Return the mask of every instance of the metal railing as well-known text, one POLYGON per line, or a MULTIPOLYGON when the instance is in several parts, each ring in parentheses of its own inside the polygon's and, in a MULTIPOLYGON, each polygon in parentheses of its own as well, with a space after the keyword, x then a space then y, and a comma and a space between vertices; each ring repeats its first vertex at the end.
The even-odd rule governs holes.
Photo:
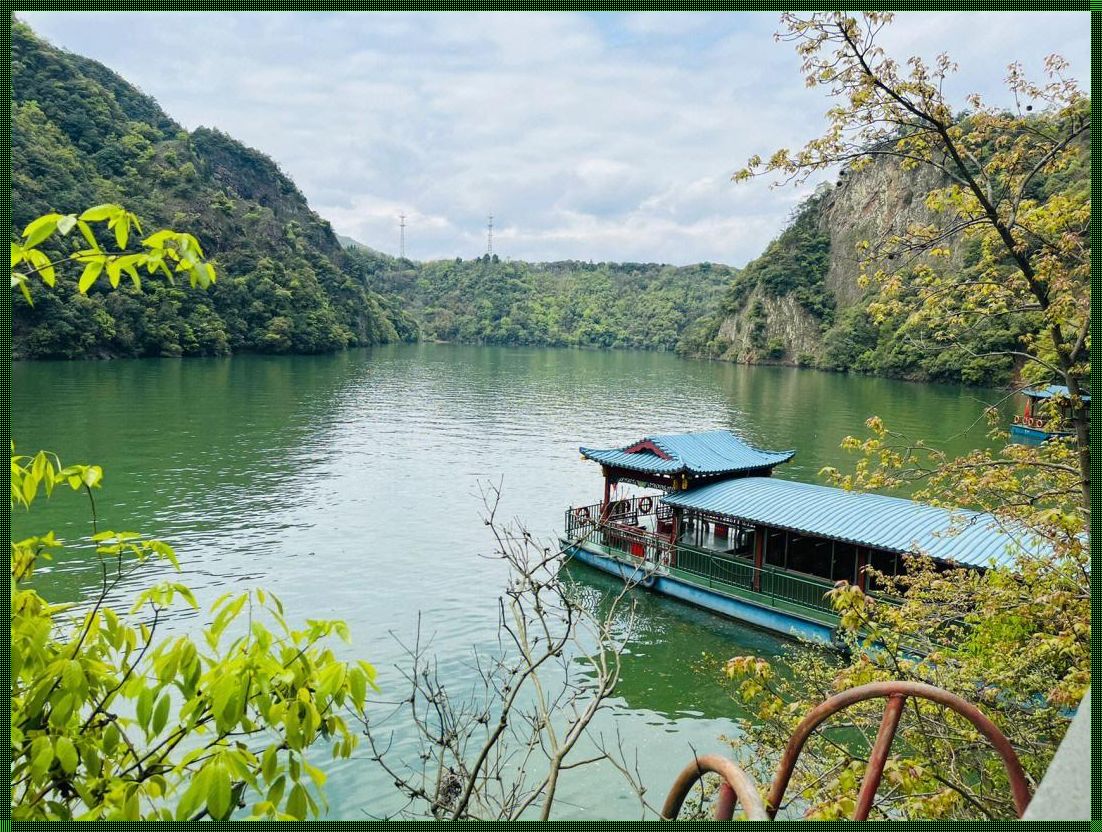
POLYGON ((764 601, 782 601, 831 614, 835 611, 826 595, 834 586, 832 582, 801 576, 776 567, 755 567, 753 563, 743 558, 719 553, 683 544, 674 544, 668 537, 648 531, 630 522, 635 518, 630 509, 607 521, 601 521, 599 504, 583 512, 573 508, 566 512, 566 529, 568 537, 573 540, 585 539, 642 562, 673 569, 706 581, 708 586, 722 591, 732 589, 754 592, 764 601))
POLYGON ((709 585, 721 589, 725 586, 754 592, 771 601, 782 600, 805 607, 833 614, 833 607, 826 595, 835 585, 830 582, 802 576, 774 567, 757 567, 745 559, 727 556, 679 544, 676 548, 676 557, 673 563, 676 569, 706 579, 709 585))
POLYGON ((672 508, 659 502, 658 496, 643 495, 612 500, 606 511, 601 503, 584 506, 572 507, 566 510, 564 527, 568 537, 574 539, 590 536, 601 520, 628 526, 638 526, 642 518, 655 516, 657 523, 672 522, 672 508))

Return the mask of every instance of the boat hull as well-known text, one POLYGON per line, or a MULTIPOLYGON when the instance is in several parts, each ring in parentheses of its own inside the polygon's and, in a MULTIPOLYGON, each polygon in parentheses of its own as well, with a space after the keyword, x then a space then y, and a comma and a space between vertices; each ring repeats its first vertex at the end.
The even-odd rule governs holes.
POLYGON ((760 604, 687 581, 673 575, 647 571, 633 564, 608 555, 593 544, 562 541, 565 553, 572 559, 627 581, 634 581, 646 589, 748 624, 792 638, 835 647, 834 628, 827 624, 797 615, 788 611, 774 608, 765 603, 760 604))
POLYGON ((1012 437, 1016 437, 1031 443, 1036 442, 1042 442, 1053 437, 1068 436, 1069 434, 1062 432, 1055 433, 1018 424, 1012 424, 1010 432, 1012 437))

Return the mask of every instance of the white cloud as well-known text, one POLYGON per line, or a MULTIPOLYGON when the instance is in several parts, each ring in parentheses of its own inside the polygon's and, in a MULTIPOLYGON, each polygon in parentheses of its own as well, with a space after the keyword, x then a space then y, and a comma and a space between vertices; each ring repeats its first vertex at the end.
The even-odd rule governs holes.
MULTIPOLYGON (((473 256, 484 250, 486 214, 495 213, 495 250, 513 258, 745 263, 779 230, 800 193, 769 190, 765 181, 735 186, 728 177, 750 155, 801 144, 821 130, 827 101, 819 91, 804 88, 792 47, 772 41, 777 15, 741 13, 540 14, 531 13, 33 13, 20 15, 53 43, 102 61, 157 99, 184 126, 213 125, 272 156, 338 230, 385 251, 397 251, 397 213, 407 213, 407 252, 417 258, 473 256)), ((900 14, 884 42, 897 54, 950 52, 961 64, 953 93, 974 89, 997 95, 1009 61, 1020 58, 1034 72, 1048 52, 1064 52, 1082 80, 1089 72, 1088 16, 1068 13, 900 14)))

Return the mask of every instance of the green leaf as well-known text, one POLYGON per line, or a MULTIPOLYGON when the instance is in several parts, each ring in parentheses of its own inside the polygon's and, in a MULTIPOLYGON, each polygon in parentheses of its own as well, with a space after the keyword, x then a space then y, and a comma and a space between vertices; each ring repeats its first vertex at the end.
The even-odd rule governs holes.
POLYGON ((61 235, 67 235, 76 225, 77 220, 75 215, 69 214, 60 217, 57 223, 57 229, 61 235))
POLYGON ((55 213, 50 213, 37 218, 27 225, 23 231, 24 247, 31 248, 38 245, 50 236, 57 227, 62 215, 55 213))
POLYGON ((266 782, 271 783, 274 779, 277 773, 278 768, 278 747, 275 745, 270 745, 265 751, 262 758, 261 772, 263 777, 266 782))
POLYGON ((55 750, 57 758, 65 772, 71 774, 76 771, 79 763, 79 757, 76 748, 71 739, 65 736, 62 736, 57 739, 55 750))
POLYGON ((285 774, 279 774, 269 789, 266 796, 267 800, 278 806, 283 796, 287 780, 285 774))
POLYGON ((54 268, 48 256, 44 253, 36 249, 30 249, 25 252, 26 258, 40 277, 47 285, 51 286, 55 285, 56 279, 54 268))
POLYGON ((367 681, 366 676, 360 668, 352 668, 349 673, 349 680, 352 698, 355 705, 362 708, 364 704, 366 696, 367 681))
POLYGON ((107 220, 118 213, 123 210, 117 205, 106 203, 85 210, 80 216, 80 220, 87 221, 100 221, 107 220))
POLYGON ((117 260, 109 260, 106 265, 106 269, 112 288, 117 288, 119 284, 121 276, 121 267, 117 260))
POLYGON ((67 660, 62 674, 61 685, 63 689, 74 691, 79 691, 85 689, 85 676, 84 671, 80 663, 75 660, 67 660))
POLYGON ((105 728, 102 741, 103 749, 105 756, 110 757, 113 753, 117 746, 120 738, 120 734, 118 729, 113 722, 105 728))
POLYGON ((50 740, 48 736, 39 736, 32 742, 30 754, 32 772, 38 775, 43 775, 49 770, 54 758, 54 751, 50 740))
POLYGON ((226 768, 221 762, 213 763, 208 767, 210 771, 208 776, 206 806, 211 818, 217 820, 223 820, 227 818, 231 808, 232 790, 232 785, 229 773, 226 768))
POLYGON ((204 800, 207 794, 207 785, 210 779, 210 773, 211 767, 208 765, 201 769, 193 779, 176 807, 176 820, 191 820, 204 800))
POLYGON ((114 227, 116 242, 120 250, 125 250, 128 241, 129 229, 127 218, 125 214, 119 217, 114 227))
POLYGON ((154 736, 159 735, 164 728, 167 722, 169 713, 170 698, 167 693, 161 696, 157 703, 153 713, 150 734, 154 736))
POLYGON ((138 721, 141 727, 148 733, 152 714, 153 702, 153 690, 149 688, 144 688, 139 695, 136 708, 136 713, 138 721))
POLYGON ((90 488, 97 487, 102 480, 103 474, 102 467, 95 465, 90 465, 85 468, 82 474, 82 482, 90 488))
POLYGON ((162 249, 165 243, 176 236, 175 232, 168 230, 161 230, 145 238, 142 242, 143 246, 154 249, 162 249))
POLYGON ((90 226, 85 222, 78 220, 77 227, 93 252, 98 252, 102 250, 90 226))
POLYGON ((305 789, 301 784, 296 783, 291 792, 286 805, 286 812, 298 820, 305 820, 307 812, 307 794, 305 789))
POLYGON ((13 288, 17 285, 27 303, 32 306, 34 305, 25 276, 13 273, 12 278, 13 288))
POLYGON ((104 265, 103 260, 95 260, 88 263, 81 276, 78 285, 78 290, 81 294, 85 294, 88 290, 96 281, 103 269, 104 265))

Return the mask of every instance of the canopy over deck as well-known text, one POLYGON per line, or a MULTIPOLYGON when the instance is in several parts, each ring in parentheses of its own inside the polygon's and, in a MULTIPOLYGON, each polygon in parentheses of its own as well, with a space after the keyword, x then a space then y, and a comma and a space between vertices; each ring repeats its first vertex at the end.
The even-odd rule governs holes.
POLYGON ((650 436, 622 448, 608 449, 579 448, 582 455, 609 468, 660 478, 686 477, 691 478, 710 478, 747 472, 768 473, 775 466, 791 459, 795 451, 768 452, 750 446, 733 433, 724 429, 704 432, 650 436))
POLYGON ((662 497, 662 503, 681 508, 896 553, 922 552, 938 560, 980 567, 1010 564, 1016 555, 1044 556, 1049 551, 1044 542, 1027 533, 1018 534, 991 515, 960 509, 945 509, 897 497, 847 491, 832 487, 761 477, 748 477, 705 485, 662 497))
MULTIPOLYGON (((1026 397, 1041 400, 1056 397, 1070 398, 1071 395, 1069 389, 1063 385, 1048 385, 1044 387, 1027 389, 1021 391, 1026 397)), ((1090 395, 1083 395, 1082 400, 1086 402, 1090 401, 1090 395)))

